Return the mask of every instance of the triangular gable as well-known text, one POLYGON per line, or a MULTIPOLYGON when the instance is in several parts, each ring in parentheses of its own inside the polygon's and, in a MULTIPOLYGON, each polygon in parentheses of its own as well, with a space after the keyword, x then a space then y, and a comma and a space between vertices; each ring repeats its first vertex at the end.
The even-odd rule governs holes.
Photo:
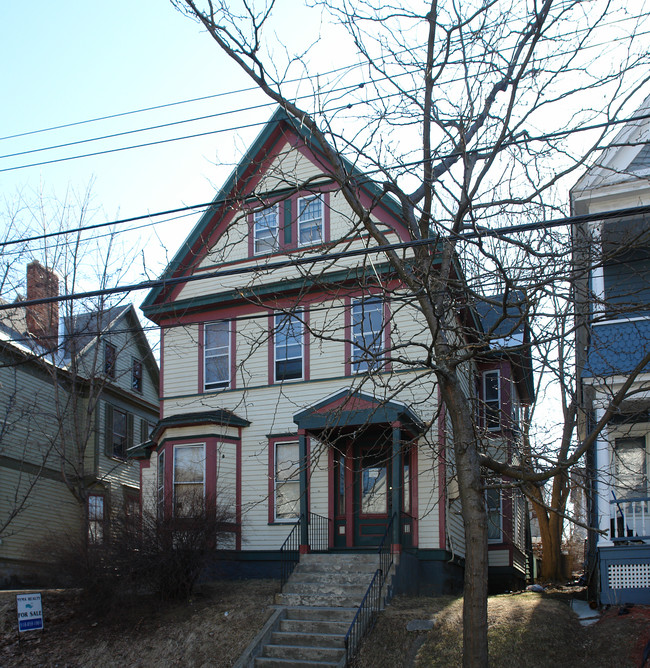
POLYGON ((571 193, 576 197, 589 190, 618 184, 637 178, 636 174, 640 171, 647 171, 645 160, 637 160, 639 154, 643 152, 650 140, 650 120, 647 116, 650 112, 650 96, 648 96, 633 115, 633 119, 624 125, 611 142, 608 148, 604 149, 593 166, 589 168, 571 189, 571 193))
POLYGON ((384 423, 390 424, 396 422, 404 423, 412 428, 416 432, 421 432, 424 428, 424 424, 416 414, 404 404, 391 400, 382 400, 370 394, 346 388, 295 414, 293 418, 295 424, 301 429, 312 431, 330 430, 356 426, 384 423))
MULTIPOLYGON (((215 197, 211 206, 205 211, 184 243, 169 264, 162 276, 162 280, 180 277, 191 273, 204 257, 222 230, 216 230, 229 211, 229 205, 234 201, 240 202, 252 193, 256 181, 273 154, 274 148, 284 144, 287 139, 296 139, 307 148, 326 177, 330 168, 322 147, 307 128, 279 107, 215 197)), ((399 203, 346 159, 342 158, 346 169, 356 182, 358 187, 374 202, 379 210, 383 210, 398 222, 402 212, 399 203)), ((143 302, 141 308, 146 313, 155 304, 163 303, 171 298, 176 288, 163 286, 152 289, 143 302)))

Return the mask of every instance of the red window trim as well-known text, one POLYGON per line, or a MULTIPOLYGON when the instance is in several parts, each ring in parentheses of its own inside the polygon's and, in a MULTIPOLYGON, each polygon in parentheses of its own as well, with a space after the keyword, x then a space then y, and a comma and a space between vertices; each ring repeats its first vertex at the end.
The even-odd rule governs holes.
MULTIPOLYGON (((384 350, 389 351, 391 340, 391 319, 390 304, 389 300, 385 298, 384 294, 378 290, 374 291, 373 290, 353 296, 345 297, 345 376, 355 376, 359 373, 353 372, 351 361, 353 332, 352 331, 352 317, 353 303, 363 298, 377 298, 381 299, 384 307, 383 312, 384 325, 383 326, 383 344, 384 350)), ((382 367, 382 371, 390 371, 392 367, 391 362, 386 362, 382 367)))

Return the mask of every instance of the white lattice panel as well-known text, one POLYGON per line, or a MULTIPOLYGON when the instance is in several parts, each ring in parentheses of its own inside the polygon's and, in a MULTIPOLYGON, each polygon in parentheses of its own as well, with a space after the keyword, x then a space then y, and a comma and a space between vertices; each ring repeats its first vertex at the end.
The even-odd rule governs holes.
POLYGON ((608 567, 608 573, 609 587, 612 589, 638 588, 650 588, 650 564, 642 563, 640 564, 610 564, 608 567))

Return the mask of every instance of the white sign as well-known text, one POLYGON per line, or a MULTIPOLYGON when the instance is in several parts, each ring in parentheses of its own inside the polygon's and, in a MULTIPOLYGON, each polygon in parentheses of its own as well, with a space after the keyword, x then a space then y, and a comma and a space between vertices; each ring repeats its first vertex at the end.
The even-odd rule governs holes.
POLYGON ((40 592, 35 594, 21 594, 17 595, 17 609, 19 632, 44 629, 41 596, 40 592))

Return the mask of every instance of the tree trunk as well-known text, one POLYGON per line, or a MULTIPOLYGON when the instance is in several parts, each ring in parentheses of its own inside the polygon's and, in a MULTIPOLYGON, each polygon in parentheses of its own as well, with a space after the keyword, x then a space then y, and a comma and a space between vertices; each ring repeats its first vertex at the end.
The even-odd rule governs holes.
POLYGON ((487 540, 487 517, 484 493, 472 419, 473 414, 467 398, 463 395, 457 382, 441 380, 442 395, 448 407, 453 429, 455 458, 466 544, 465 555, 463 621, 463 668, 482 668, 488 666, 487 621, 488 565, 487 540))

